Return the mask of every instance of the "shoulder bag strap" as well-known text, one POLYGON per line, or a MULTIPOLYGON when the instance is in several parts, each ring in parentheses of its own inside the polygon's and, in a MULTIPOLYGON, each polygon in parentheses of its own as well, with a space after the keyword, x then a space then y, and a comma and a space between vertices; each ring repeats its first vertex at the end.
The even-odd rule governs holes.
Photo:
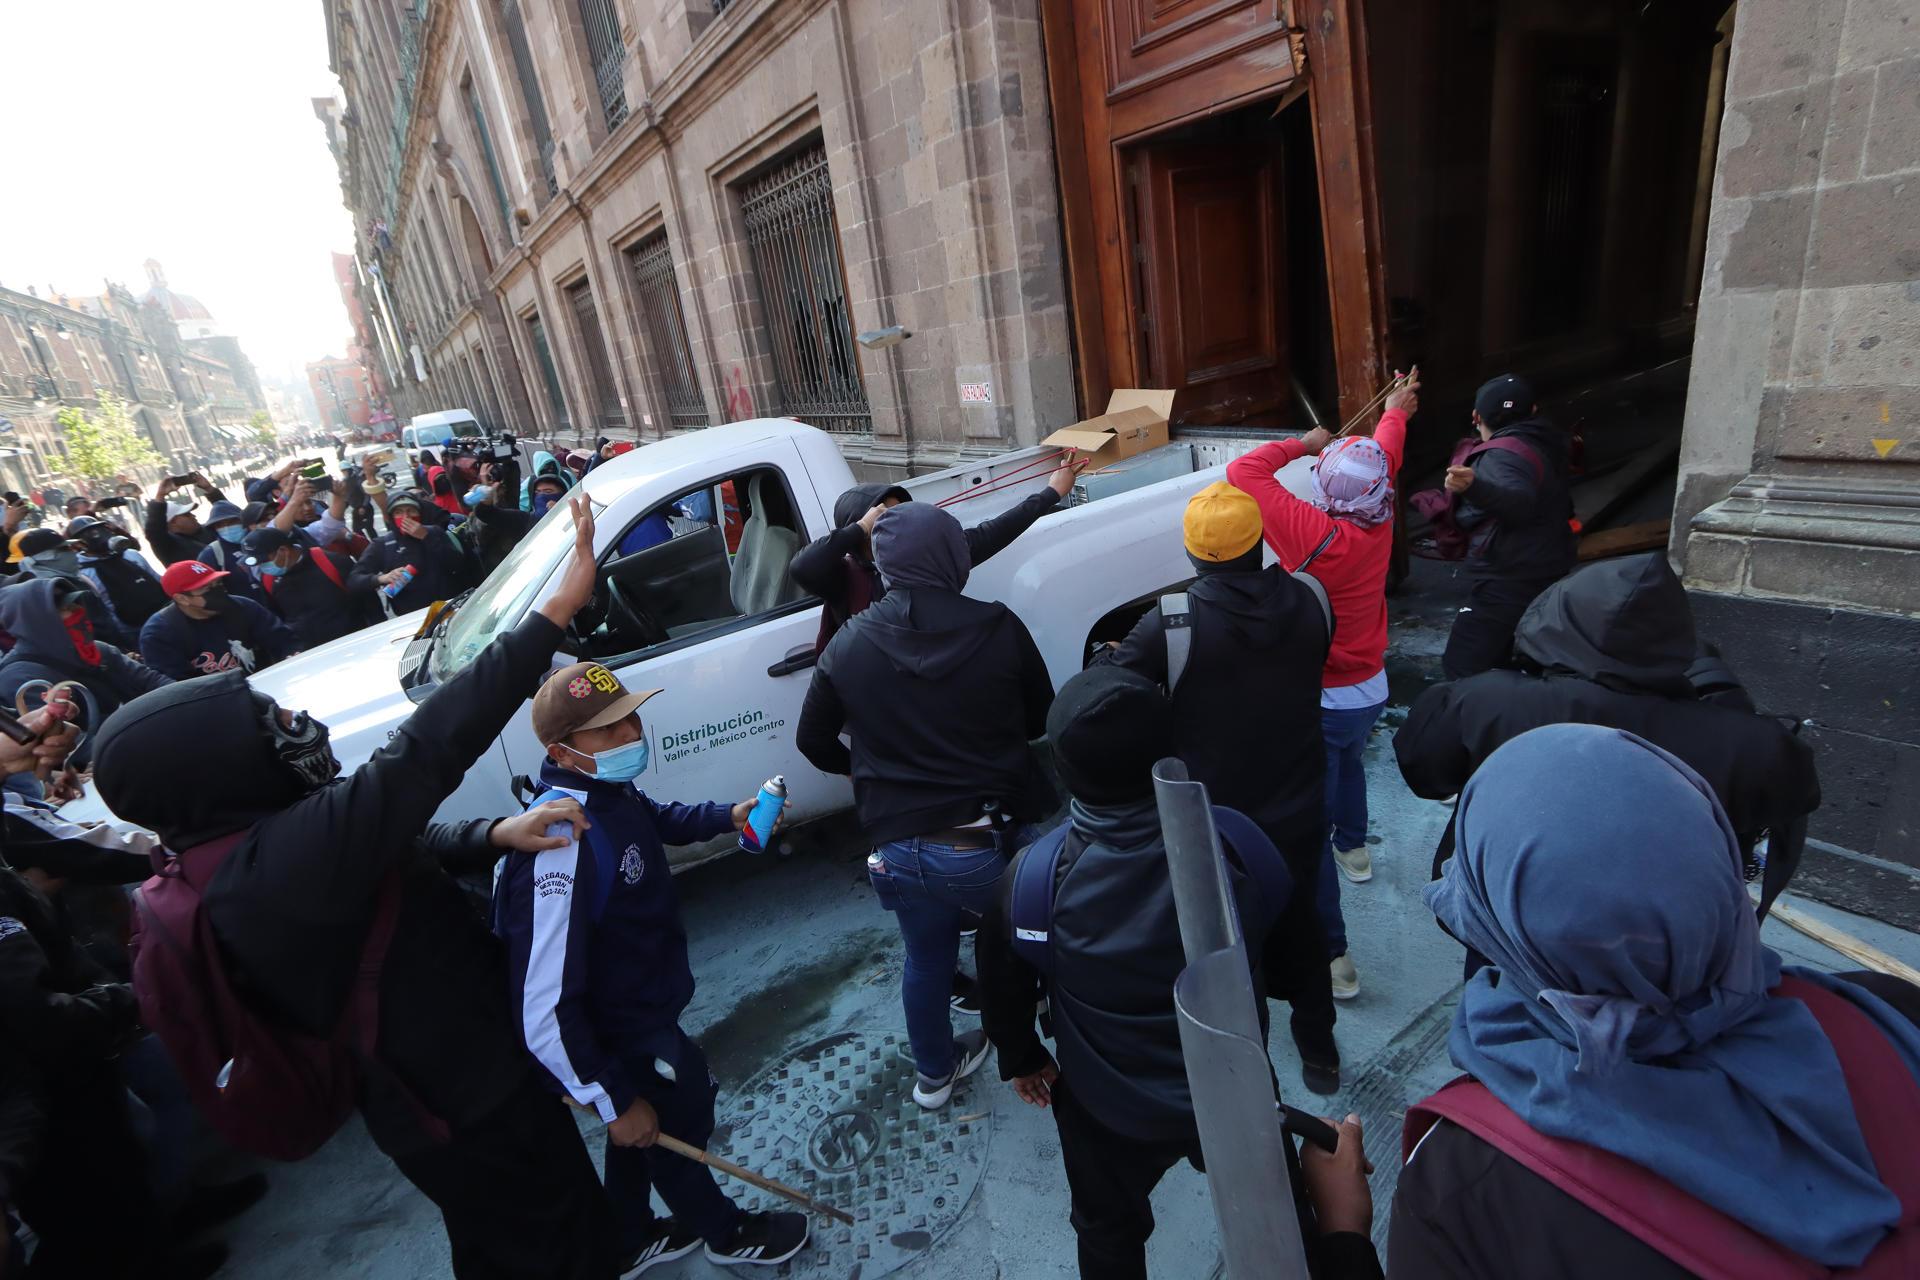
POLYGON ((1050 929, 1056 883, 1056 869, 1071 823, 1064 823, 1034 842, 1017 858, 1010 898, 1010 921, 1014 950, 1044 975, 1051 976, 1050 929))
POLYGON ((1165 687, 1170 696, 1178 686, 1189 660, 1192 642, 1192 616, 1189 596, 1184 592, 1162 595, 1159 604, 1167 653, 1167 675, 1165 687))

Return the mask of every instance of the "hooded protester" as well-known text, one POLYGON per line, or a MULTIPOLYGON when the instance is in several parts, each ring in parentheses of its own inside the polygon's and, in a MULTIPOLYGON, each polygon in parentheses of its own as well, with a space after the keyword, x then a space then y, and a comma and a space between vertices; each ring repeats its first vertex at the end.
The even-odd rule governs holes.
POLYGON ((565 817, 560 806, 540 806, 514 819, 441 825, 429 820, 507 725, 545 673, 574 613, 591 597, 594 579, 593 518, 582 503, 573 553, 552 596, 414 708, 395 736, 356 771, 341 778, 323 723, 274 703, 235 671, 173 685, 122 708, 100 735, 95 776, 101 797, 121 818, 154 831, 170 849, 184 851, 237 836, 205 886, 202 905, 235 990, 263 1019, 324 1039, 337 1027, 357 981, 377 904, 397 892, 397 921, 380 972, 378 1040, 362 1080, 360 1108, 375 1144, 442 1210, 458 1277, 606 1277, 615 1273, 608 1205, 573 1118, 537 1081, 508 1001, 505 951, 443 867, 488 868, 504 850, 556 847, 546 828, 565 817), (449 1131, 440 1138, 422 1111, 449 1131))
POLYGON ((68 525, 67 536, 79 544, 80 576, 107 600, 116 616, 135 634, 148 617, 166 605, 166 596, 159 588, 159 576, 119 527, 92 517, 82 517, 68 525))
MULTIPOLYGON (((196 558, 201 550, 215 539, 212 532, 202 527, 194 511, 193 495, 181 493, 183 486, 170 477, 160 483, 155 498, 147 503, 144 530, 148 546, 162 566, 196 558)), ((196 472, 185 478, 186 484, 198 489, 210 502, 223 502, 224 495, 196 472)))
POLYGON ((585 470, 588 474, 603 463, 612 460, 616 455, 612 439, 604 435, 597 437, 592 455, 586 463, 585 470))
POLYGON ((1390 1265, 1396 1280, 1450 1277, 1674 1280, 1689 1275, 1821 1275, 1862 1265, 1882 1246, 1900 1251, 1877 1274, 1913 1275, 1920 1239, 1890 1182, 1920 1180, 1912 1116, 1920 1097, 1920 1028, 1895 1006, 1913 1007, 1920 990, 1879 975, 1836 975, 1783 965, 1761 941, 1735 834, 1711 787, 1681 761, 1635 734, 1593 725, 1554 725, 1526 732, 1493 753, 1460 794, 1457 854, 1424 896, 1443 927, 1492 961, 1467 983, 1448 1042, 1451 1059, 1472 1077, 1412 1109, 1390 1228, 1390 1265))
POLYGON ((1340 900, 1340 877, 1362 884, 1372 878, 1364 750, 1389 694, 1384 664, 1387 637, 1386 579, 1392 555, 1395 487, 1404 452, 1408 420, 1418 409, 1419 372, 1416 366, 1389 396, 1372 436, 1333 438, 1325 428, 1258 448, 1229 464, 1226 481, 1252 495, 1260 508, 1265 537, 1283 568, 1309 572, 1324 585, 1335 616, 1334 638, 1327 655, 1320 701, 1325 760, 1325 835, 1315 893, 1328 939, 1334 995, 1347 1000, 1359 995, 1358 971, 1350 955, 1340 900), (1302 456, 1314 456, 1311 503, 1298 499, 1276 480, 1276 472, 1302 456))
POLYGON ((427 469, 426 475, 432 502, 451 516, 464 516, 466 509, 455 492, 452 477, 443 465, 435 465, 427 469))
POLYGON ((885 511, 873 526, 874 555, 887 595, 839 631, 818 660, 794 737, 800 752, 824 773, 852 776, 859 822, 875 848, 868 867, 881 902, 894 912, 907 948, 902 1001, 918 1077, 913 1098, 925 1108, 944 1106, 956 1081, 975 1070, 988 1052, 984 1034, 952 1035, 949 1005, 964 913, 981 913, 1015 839, 1013 824, 1032 823, 1050 813, 1055 799, 1029 744, 1044 732, 1054 688, 1027 626, 1006 606, 963 596, 974 550, 957 520, 938 507, 910 502, 885 511), (839 740, 843 729, 851 735, 851 750, 839 740))
POLYGON ((536 492, 537 482, 543 477, 551 477, 560 482, 562 495, 571 488, 576 478, 564 467, 552 452, 541 450, 534 453, 534 465, 532 471, 523 482, 521 502, 522 508, 531 512, 537 520, 559 499, 550 497, 543 502, 540 494, 536 492))
MULTIPOLYGON (((110 643, 97 642, 80 596, 82 590, 61 582, 42 579, 0 589, 0 628, 15 639, 12 648, 0 663, 0 705, 12 706, 21 687, 31 681, 77 681, 88 690, 96 720, 83 720, 80 726, 92 735, 123 702, 172 683, 170 678, 130 658, 110 643)), ((73 755, 75 767, 85 768, 95 745, 90 736, 73 755)))
POLYGON ((290 655, 299 648, 295 635, 274 611, 241 597, 227 595, 226 584, 232 576, 196 560, 169 566, 161 585, 173 603, 150 618, 139 636, 143 662, 177 681, 235 669, 249 675, 290 655))
MULTIPOLYGON (((1178 755, 1216 803, 1243 811, 1258 825, 1284 857, 1296 888, 1269 937, 1264 962, 1268 994, 1291 1003, 1291 1027, 1309 1089, 1330 1094, 1338 1087, 1339 1063, 1326 927, 1317 905, 1316 880, 1333 873, 1322 865, 1325 756, 1321 747, 1320 674, 1330 648, 1328 617, 1312 587, 1278 566, 1262 567, 1262 513, 1248 492, 1218 481, 1190 499, 1184 518, 1184 547, 1199 576, 1185 592, 1190 616, 1187 660, 1172 691, 1173 733, 1162 745, 1162 755, 1178 755)), ((1162 604, 1155 604, 1120 645, 1095 660, 1132 670, 1164 688, 1170 683, 1170 655, 1162 604)))
MULTIPOLYGON (((1151 679, 1135 671, 1099 665, 1069 679, 1047 714, 1054 764, 1071 797, 1067 827, 1057 849, 1051 918, 1044 924, 1049 971, 1044 977, 1016 943, 1016 881, 1024 862, 1048 847, 1039 841, 1017 856, 999 880, 978 935, 984 1028, 998 1051, 1000 1074, 1028 1104, 1051 1108, 1058 1130, 1083 1278, 1109 1280, 1146 1276, 1146 1245, 1154 1227, 1149 1196, 1164 1174, 1183 1158, 1200 1167, 1202 1153, 1173 998, 1174 981, 1187 966, 1155 797, 1152 769, 1181 735, 1175 708, 1151 679), (1058 1065, 1035 1032, 1036 1007, 1047 999, 1058 1065)), ((1258 955, 1284 904, 1268 899, 1276 880, 1259 882, 1234 859, 1258 857, 1277 867, 1279 854, 1269 847, 1235 852, 1228 862, 1231 889, 1250 957, 1258 955)), ((1381 1274, 1364 1228, 1304 1239, 1319 1242, 1313 1274, 1324 1279, 1381 1274)), ((1252 965, 1255 991, 1261 988, 1260 965, 1252 965)))
POLYGON ((482 578, 490 574, 547 510, 564 495, 566 486, 554 475, 541 475, 532 482, 532 494, 538 513, 522 509, 511 503, 511 494, 507 506, 500 503, 500 486, 496 483, 476 484, 465 497, 478 560, 478 573, 482 578))
POLYGON ((23 553, 21 581, 46 580, 69 586, 76 590, 95 634, 101 639, 122 648, 133 649, 137 644, 137 632, 122 620, 103 591, 85 573, 80 558, 82 544, 67 539, 52 529, 43 527, 29 532, 19 545, 23 553))
MULTIPOLYGON (((882 512, 912 500, 910 492, 895 484, 861 484, 842 493, 836 500, 833 511, 835 529, 794 554, 789 571, 794 582, 824 603, 815 651, 822 652, 845 622, 884 597, 888 588, 874 562, 871 535, 882 512)), ((968 551, 968 568, 980 565, 1005 548, 1043 516, 1060 507, 1083 467, 1069 451, 1061 465, 1050 475, 1047 486, 1000 515, 962 531, 968 551)))
POLYGON ((1472 422, 1487 446, 1472 454, 1472 466, 1449 466, 1444 488, 1455 496, 1454 523, 1469 534, 1466 567, 1473 582, 1467 605, 1457 614, 1441 664, 1448 679, 1457 679, 1509 664, 1515 627, 1533 598, 1572 569, 1578 559, 1568 475, 1568 434, 1537 412, 1533 389, 1524 379, 1508 374, 1485 383, 1476 394, 1472 422))
POLYGON ((298 650, 309 650, 380 621, 376 581, 354 578, 354 562, 328 549, 302 545, 298 533, 269 526, 250 532, 242 548, 273 607, 292 630, 298 650))
POLYGON ((260 507, 255 524, 265 523, 272 516, 264 504, 253 504, 243 509, 229 502, 217 502, 211 507, 207 524, 216 537, 196 558, 200 563, 228 575, 224 585, 231 596, 248 600, 265 608, 272 608, 262 584, 249 565, 244 543, 250 528, 248 517, 255 505, 260 507))
POLYGON ((357 593, 376 589, 384 592, 391 611, 395 616, 418 611, 437 601, 451 599, 470 584, 471 568, 467 551, 459 536, 444 526, 444 513, 416 491, 402 491, 388 498, 387 511, 391 529, 372 544, 353 568, 353 590, 357 593))
MULTIPOLYGON (((1588 565, 1548 589, 1527 608, 1514 642, 1524 671, 1495 670, 1429 688, 1416 701, 1393 743, 1402 776, 1414 794, 1437 801, 1456 794, 1499 747, 1531 729, 1555 723, 1589 723, 1630 731, 1671 753, 1708 781, 1747 852, 1764 831, 1781 832, 1820 806, 1820 789, 1812 751, 1785 723, 1721 698, 1700 697, 1689 675, 1701 653, 1686 592, 1661 551, 1588 565)), ((1449 823, 1435 854, 1434 875, 1453 850, 1454 828, 1449 823)), ((1788 852, 1776 838, 1775 853, 1788 852)))

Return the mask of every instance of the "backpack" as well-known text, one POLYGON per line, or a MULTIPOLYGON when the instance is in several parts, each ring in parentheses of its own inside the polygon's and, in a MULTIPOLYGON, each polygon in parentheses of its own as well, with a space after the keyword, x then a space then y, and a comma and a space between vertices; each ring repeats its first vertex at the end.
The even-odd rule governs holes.
MULTIPOLYGON (((1186 592, 1164 594, 1159 601, 1168 661, 1168 673, 1164 689, 1170 698, 1180 682, 1189 660, 1192 642, 1192 606, 1186 592)), ((1315 599, 1325 623, 1330 645, 1334 632, 1334 615, 1324 586, 1317 578, 1306 572, 1307 567, 1332 543, 1338 528, 1329 531, 1324 539, 1290 576, 1308 587, 1315 599)))
MULTIPOLYGON (((1415 492, 1408 497, 1409 504, 1430 522, 1433 558, 1448 560, 1463 560, 1469 550, 1470 534, 1454 522, 1455 495, 1442 487, 1415 492)), ((1529 463, 1537 486, 1545 480, 1545 463, 1537 451, 1519 439, 1499 436, 1483 441, 1476 436, 1463 438, 1456 443, 1448 463, 1448 467, 1469 466, 1473 458, 1488 452, 1501 451, 1521 457, 1529 463)))
POLYGON ((1407 1111, 1402 1136, 1403 1164, 1437 1121, 1444 1118, 1477 1136, 1672 1261, 1710 1280, 1799 1280, 1808 1276, 1909 1277, 1920 1273, 1920 1089, 1897 1050, 1865 1012, 1845 997, 1791 975, 1783 975, 1775 995, 1802 1001, 1814 1015, 1835 1050, 1875 1168, 1901 1204, 1901 1219, 1859 1268, 1833 1272, 1800 1257, 1642 1167, 1597 1147, 1538 1134, 1479 1083, 1463 1077, 1407 1111))
MULTIPOLYGON (((159 1037, 199 1112, 230 1146, 262 1157, 291 1161, 311 1155, 339 1129, 358 1102, 362 1080, 374 1057, 378 1031, 380 978, 399 914, 400 881, 391 876, 379 892, 352 990, 332 1036, 321 1038, 273 1025, 250 1010, 232 987, 202 896, 224 861, 250 832, 242 831, 187 849, 169 859, 163 849, 154 851, 156 873, 136 892, 131 948, 134 990, 143 1024, 159 1037)), ((445 1141, 446 1126, 408 1095, 430 1138, 445 1141)))
MULTIPOLYGON (((311 560, 332 583, 343 592, 347 591, 347 585, 342 577, 338 568, 320 548, 308 548, 308 554, 311 560)), ((263 575, 262 580, 265 590, 269 596, 273 594, 278 575, 263 575)))
MULTIPOLYGON (((1034 842, 1017 860, 1009 900, 1009 916, 1013 950, 1047 978, 1053 971, 1050 935, 1057 881, 1057 866, 1071 822, 1062 824, 1034 842)), ((1292 877, 1271 841, 1250 818, 1236 810, 1218 805, 1211 807, 1224 854, 1254 881, 1270 910, 1276 914, 1292 895, 1292 877)))

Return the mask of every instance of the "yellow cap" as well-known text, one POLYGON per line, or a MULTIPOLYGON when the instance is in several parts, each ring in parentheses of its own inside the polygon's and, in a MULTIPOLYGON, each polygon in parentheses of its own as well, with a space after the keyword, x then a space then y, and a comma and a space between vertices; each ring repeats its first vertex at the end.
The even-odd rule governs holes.
POLYGON ((1258 546, 1263 532, 1258 504, 1249 494, 1223 481, 1213 483, 1195 495, 1188 503, 1184 518, 1184 538, 1186 550, 1195 558, 1216 563, 1234 559, 1258 546))
POLYGON ((21 540, 25 538, 31 530, 24 530, 14 534, 9 543, 9 553, 6 563, 13 564, 21 562, 24 558, 20 545, 21 540))

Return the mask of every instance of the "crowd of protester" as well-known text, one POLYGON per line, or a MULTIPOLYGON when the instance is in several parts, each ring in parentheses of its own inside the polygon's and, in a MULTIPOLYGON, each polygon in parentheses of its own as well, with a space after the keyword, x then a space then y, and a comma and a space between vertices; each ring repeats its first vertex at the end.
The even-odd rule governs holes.
MULTIPOLYGON (((457 1276, 631 1277, 701 1250, 717 1265, 778 1265, 809 1247, 805 1216, 748 1211, 661 1136, 706 1146, 721 1085, 682 1019, 697 982, 665 847, 728 838, 748 826, 756 799, 650 797, 643 690, 594 661, 551 669, 565 630, 596 589, 592 508, 572 500, 575 547, 548 599, 422 700, 385 748, 344 777, 322 724, 249 686, 248 674, 387 615, 409 614, 470 586, 614 447, 604 440, 577 467, 542 453, 524 481, 422 455, 414 489, 388 489, 373 465, 328 488, 299 461, 247 483, 242 507, 197 475, 169 478, 144 508, 148 560, 122 527, 79 500, 65 529, 16 533, 0 602, 0 697, 39 693, 0 746, 6 825, 0 887, 0 1207, 31 1231, 33 1253, 0 1239, 0 1275, 211 1275, 225 1254, 206 1232, 264 1194, 264 1180, 199 1181, 187 1151, 197 1122, 242 1149, 294 1159, 318 1148, 357 1107, 377 1148, 441 1211, 457 1276), (431 818, 531 695, 541 792, 521 813, 446 825, 431 818), (111 810, 158 840, 62 822, 53 809, 86 770, 111 810), (604 1169, 593 1169, 577 1117, 605 1128, 604 1169), (484 918, 454 877, 492 875, 484 918), (160 870, 131 911, 124 888, 160 870)), ((1486 384, 1434 510, 1460 537, 1472 594, 1452 626, 1441 683, 1418 698, 1392 747, 1413 793, 1453 804, 1424 898, 1467 974, 1448 1050, 1466 1076, 1409 1109, 1387 1222, 1387 1267, 1376 1254, 1366 1135, 1348 1115, 1328 1148, 1284 1146, 1289 1179, 1271 1211, 1297 1216, 1311 1274, 1325 1278, 1914 1273, 1920 1248, 1920 991, 1888 977, 1788 969, 1761 942, 1749 880, 1778 895, 1820 794, 1811 753, 1790 725, 1763 715, 1694 626, 1684 590, 1659 554, 1575 567, 1566 441, 1520 378, 1486 384)), ((1258 1008, 1283 1000, 1308 1090, 1339 1090, 1338 1003, 1361 995, 1340 901, 1405 849, 1370 843, 1365 756, 1386 704, 1386 575, 1418 371, 1400 381, 1371 430, 1264 445, 1190 499, 1179 533, 1194 572, 1056 691, 1028 628, 1007 606, 965 595, 969 574, 1067 499, 1081 465, 1069 457, 1036 496, 974 529, 896 485, 858 485, 835 502, 835 528, 793 558, 793 581, 825 604, 795 746, 820 771, 851 777, 871 887, 903 938, 902 1011, 916 1105, 937 1112, 991 1056, 1019 1099, 1053 1114, 1083 1277, 1145 1277, 1153 1188, 1177 1162, 1206 1162, 1172 994, 1186 961, 1152 780, 1156 761, 1177 755, 1212 800, 1258 1008), (1311 497, 1295 498, 1275 472, 1311 457, 1311 497)))

